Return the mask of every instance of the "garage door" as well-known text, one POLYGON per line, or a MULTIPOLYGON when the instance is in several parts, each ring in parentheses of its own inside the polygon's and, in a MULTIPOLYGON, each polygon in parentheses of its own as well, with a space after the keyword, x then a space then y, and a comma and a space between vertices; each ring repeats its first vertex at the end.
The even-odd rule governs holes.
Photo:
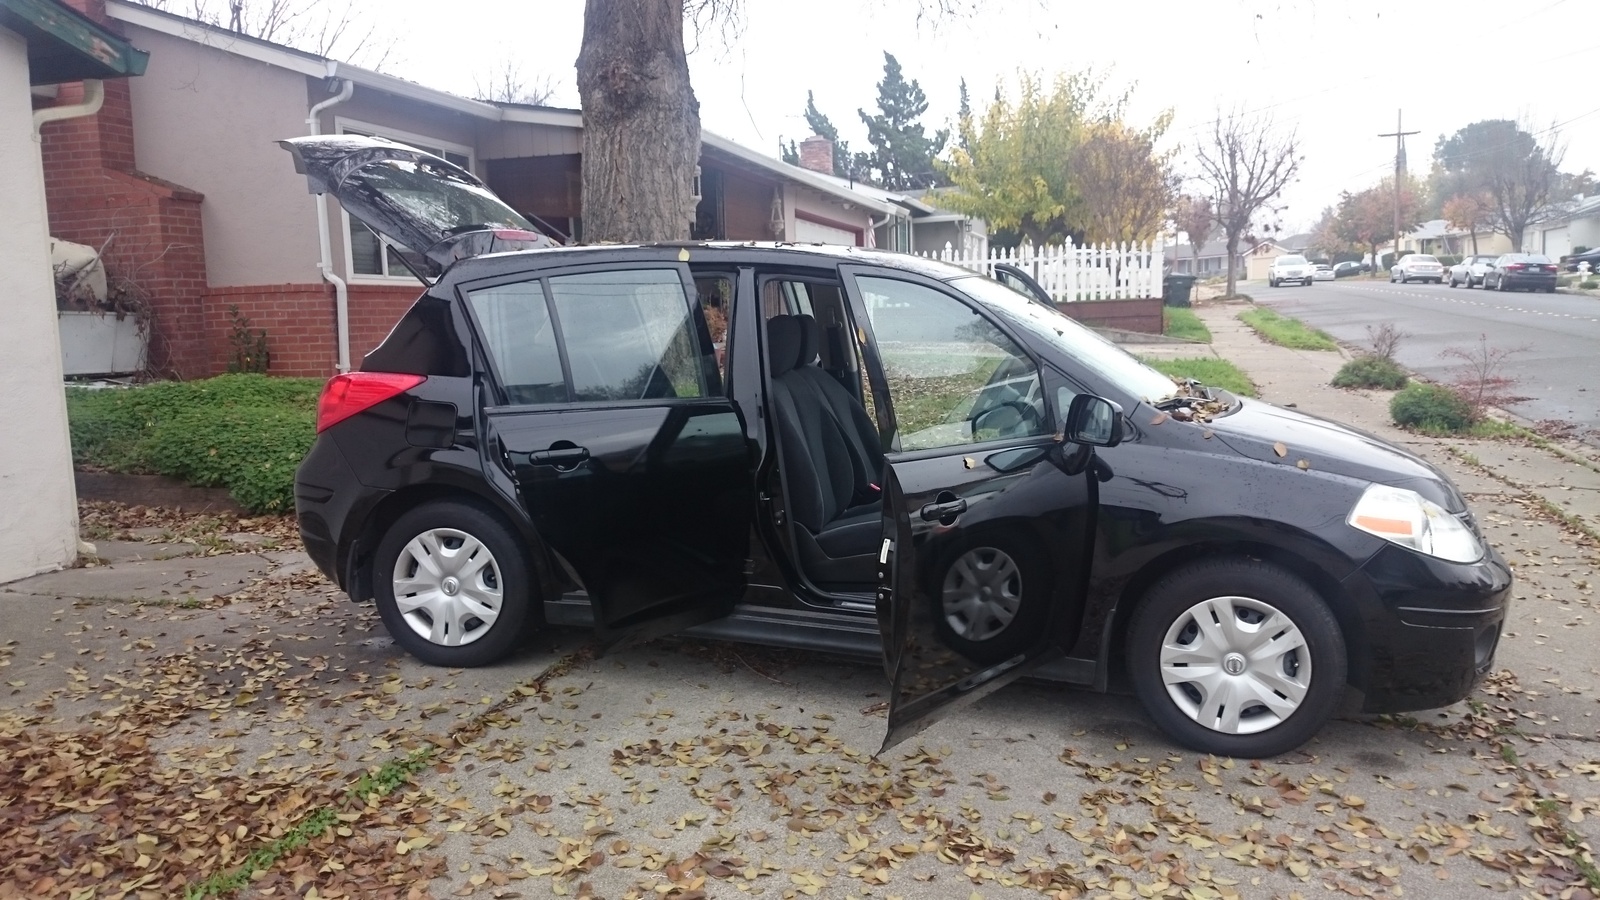
POLYGON ((1567 225, 1564 225, 1558 228, 1544 230, 1542 234, 1542 246, 1539 251, 1554 259, 1571 254, 1571 247, 1567 225))
POLYGON ((795 241, 808 242, 854 246, 859 243, 856 233, 852 231, 796 218, 795 241))

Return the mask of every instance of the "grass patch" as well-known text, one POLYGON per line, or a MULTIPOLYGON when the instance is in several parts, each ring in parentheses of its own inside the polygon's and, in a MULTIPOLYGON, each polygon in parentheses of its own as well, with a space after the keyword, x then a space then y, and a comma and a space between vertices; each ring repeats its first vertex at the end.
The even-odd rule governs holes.
POLYGON ((1390 390, 1397 390, 1405 387, 1408 381, 1408 373, 1391 359, 1372 355, 1363 355, 1350 360, 1337 372, 1331 382, 1333 386, 1345 388, 1366 388, 1390 390))
POLYGON ((1282 316, 1265 307, 1257 307, 1240 313, 1238 317, 1269 342, 1292 349, 1337 351, 1337 345, 1331 337, 1322 331, 1310 328, 1299 321, 1282 316))
POLYGON ((1164 308, 1164 335, 1172 337, 1206 343, 1212 342, 1212 336, 1209 330, 1192 309, 1182 308, 1164 308))
POLYGON ((1220 388, 1236 395, 1255 397, 1258 390, 1243 371, 1229 361, 1213 357, 1198 358, 1160 359, 1143 359, 1145 363, 1167 375, 1178 378, 1191 378, 1209 386, 1220 388))
POLYGON ((252 512, 282 513, 293 509, 293 473, 314 439, 315 410, 323 381, 309 378, 278 378, 255 374, 236 374, 189 382, 163 382, 127 389, 66 389, 74 463, 109 471, 173 476, 199 486, 226 487, 235 500, 252 512))

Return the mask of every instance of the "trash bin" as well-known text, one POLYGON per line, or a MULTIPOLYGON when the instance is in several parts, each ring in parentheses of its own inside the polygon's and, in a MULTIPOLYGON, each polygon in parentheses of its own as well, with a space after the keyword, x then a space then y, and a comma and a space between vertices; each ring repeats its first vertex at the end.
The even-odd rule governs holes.
POLYGON ((1193 275, 1183 274, 1169 274, 1163 278, 1163 300, 1165 306, 1186 308, 1191 306, 1191 293, 1197 277, 1193 275))

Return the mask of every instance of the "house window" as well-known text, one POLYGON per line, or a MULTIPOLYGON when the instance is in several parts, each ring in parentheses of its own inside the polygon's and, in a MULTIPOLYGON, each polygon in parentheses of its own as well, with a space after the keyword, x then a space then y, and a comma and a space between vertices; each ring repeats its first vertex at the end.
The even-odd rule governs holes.
MULTIPOLYGON (((367 279, 396 279, 411 280, 415 279, 394 251, 383 246, 376 235, 364 224, 344 213, 348 271, 355 277, 367 279)), ((341 134, 386 138, 437 156, 470 172, 473 161, 471 148, 442 142, 435 139, 357 123, 340 121, 337 128, 341 134)), ((420 253, 427 248, 411 248, 420 253)))

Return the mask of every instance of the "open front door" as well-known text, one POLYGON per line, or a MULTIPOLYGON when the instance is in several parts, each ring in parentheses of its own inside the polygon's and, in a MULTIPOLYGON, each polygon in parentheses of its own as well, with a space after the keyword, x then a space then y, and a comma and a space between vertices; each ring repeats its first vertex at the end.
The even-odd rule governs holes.
POLYGON ((637 263, 532 273, 525 279, 466 286, 464 290, 504 402, 486 409, 495 441, 490 450, 508 468, 540 538, 581 581, 592 607, 597 635, 605 645, 676 631, 726 615, 743 592, 754 503, 752 461, 740 413, 723 392, 705 323, 695 304, 686 266, 663 262, 637 263))
MULTIPOLYGON (((947 489, 907 496, 893 464, 886 466, 884 539, 880 548, 877 610, 887 672, 893 682, 883 751, 921 731, 950 712, 987 695, 1062 654, 1064 634, 1053 591, 1042 597, 1033 582, 1052 580, 1032 538, 1020 532, 982 528, 969 535, 958 523, 970 502, 947 489), (1032 625, 1019 639, 972 640, 993 629, 1010 605, 1012 618, 1006 624, 1032 625), (1037 613, 1014 606, 1013 601, 1056 605, 1037 613)), ((1008 451, 1024 469, 1048 455, 1042 448, 1008 451)), ((1002 497, 972 498, 981 504, 1006 503, 1002 497)))

